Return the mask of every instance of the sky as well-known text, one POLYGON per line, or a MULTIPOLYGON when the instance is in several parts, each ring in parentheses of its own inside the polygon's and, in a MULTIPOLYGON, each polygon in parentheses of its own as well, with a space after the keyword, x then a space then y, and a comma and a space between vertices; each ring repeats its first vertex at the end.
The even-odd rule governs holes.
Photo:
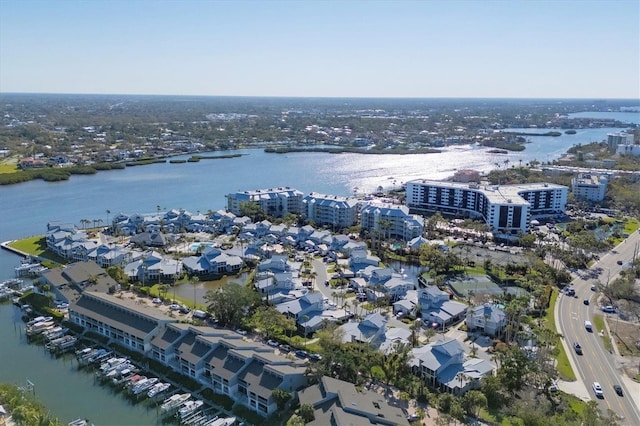
POLYGON ((571 0, 381 1, 330 0, 250 1, 49 0, 0 0, 0 92, 253 96, 319 97, 608 98, 640 99, 640 0, 575 1, 571 0))

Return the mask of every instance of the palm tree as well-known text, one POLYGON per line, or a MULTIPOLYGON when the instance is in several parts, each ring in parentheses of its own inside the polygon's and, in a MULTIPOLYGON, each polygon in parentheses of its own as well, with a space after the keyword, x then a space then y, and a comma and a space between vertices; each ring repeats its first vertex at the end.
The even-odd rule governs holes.
POLYGON ((86 219, 81 219, 80 221, 83 226, 83 229, 87 229, 88 224, 91 223, 90 220, 86 219))

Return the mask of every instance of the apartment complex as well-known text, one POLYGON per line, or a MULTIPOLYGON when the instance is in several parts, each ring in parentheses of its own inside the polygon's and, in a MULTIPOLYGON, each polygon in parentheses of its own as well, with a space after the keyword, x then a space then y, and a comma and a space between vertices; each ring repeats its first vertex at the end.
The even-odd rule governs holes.
POLYGON ((619 145, 634 145, 634 138, 633 134, 628 133, 624 132, 617 132, 615 133, 611 133, 607 134, 607 143, 609 151, 613 152, 617 151, 619 145))
POLYGON ((595 202, 599 202, 604 199, 608 182, 608 176, 583 173, 572 179, 572 192, 576 198, 595 202))
POLYGON ((372 232, 376 232, 386 239, 398 239, 408 241, 418 236, 422 235, 424 227, 422 217, 410 214, 409 207, 403 205, 399 205, 375 203, 371 203, 366 205, 362 206, 360 213, 360 224, 362 228, 372 232))
POLYGON ((301 191, 288 187, 280 187, 276 188, 262 189, 248 191, 244 191, 227 194, 227 210, 238 216, 241 215, 240 207, 244 203, 254 203, 260 206, 266 214, 275 217, 281 217, 289 213, 296 214, 302 213, 302 204, 303 194, 301 191))
POLYGON ((358 211, 359 203, 356 198, 348 197, 344 197, 314 193, 311 193, 302 199, 303 211, 306 215, 307 219, 319 225, 326 225, 338 229, 346 228, 355 225, 358 220, 358 211))
POLYGON ((146 355, 168 367, 192 378, 220 394, 227 395, 235 401, 265 416, 272 414, 278 408, 273 393, 277 387, 294 394, 307 384, 306 371, 307 365, 305 361, 280 355, 271 346, 244 338, 239 334, 229 330, 210 327, 200 327, 182 323, 162 313, 157 308, 137 303, 131 300, 97 292, 84 291, 77 301, 72 301, 69 311, 70 321, 128 348, 146 355))
POLYGON ((565 212, 567 200, 568 187, 547 183, 535 183, 512 185, 483 185, 418 179, 406 183, 406 204, 413 213, 428 213, 439 212, 450 215, 458 215, 483 219, 494 233, 509 236, 528 232, 531 218, 557 215, 565 212))

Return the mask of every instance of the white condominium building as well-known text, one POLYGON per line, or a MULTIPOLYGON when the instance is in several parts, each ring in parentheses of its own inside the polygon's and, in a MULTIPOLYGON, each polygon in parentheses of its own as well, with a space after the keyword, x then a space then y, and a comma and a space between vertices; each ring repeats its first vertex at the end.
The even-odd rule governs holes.
POLYGON ((424 227, 423 220, 420 216, 410 214, 408 206, 398 205, 372 203, 362 206, 360 213, 360 221, 361 227, 371 232, 376 231, 386 239, 399 239, 407 241, 422 235, 424 227))
POLYGON ((242 204, 248 202, 257 204, 269 215, 275 217, 281 217, 290 213, 299 215, 302 211, 303 192, 289 187, 279 187, 277 188, 261 189, 249 191, 245 191, 227 194, 227 210, 237 216, 241 215, 240 208, 242 204))
POLYGON ((414 212, 420 213, 441 212, 445 214, 482 218, 495 234, 512 235, 517 235, 521 233, 528 233, 531 217, 536 216, 542 217, 563 214, 566 208, 568 188, 564 186, 547 183, 535 183, 511 185, 481 185, 474 183, 469 184, 441 181, 435 181, 419 179, 406 183, 406 205, 414 212))
POLYGON ((587 173, 583 173, 572 179, 572 191, 575 197, 579 199, 585 199, 589 201, 598 202, 603 200, 605 196, 608 181, 607 177, 603 175, 601 176, 587 173))
POLYGON ((303 211, 306 215, 308 219, 319 225, 326 225, 331 226, 335 229, 347 228, 356 224, 358 219, 359 201, 355 198, 344 197, 314 193, 311 193, 303 198, 303 211))
POLYGON ((615 152, 619 145, 634 145, 634 135, 629 133, 623 132, 617 132, 615 133, 611 133, 607 134, 607 142, 609 150, 615 152))

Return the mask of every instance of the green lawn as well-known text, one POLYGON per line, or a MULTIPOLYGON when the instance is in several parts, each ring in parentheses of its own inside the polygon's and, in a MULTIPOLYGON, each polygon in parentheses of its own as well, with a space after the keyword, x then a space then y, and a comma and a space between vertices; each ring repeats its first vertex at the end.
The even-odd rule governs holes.
POLYGON ((10 244, 10 246, 17 249, 32 255, 41 256, 46 252, 47 248, 45 238, 42 236, 36 236, 20 240, 17 240, 10 244))
MULTIPOLYGON (((576 377, 569 362, 568 356, 564 349, 564 346, 558 343, 556 346, 558 353, 556 357, 557 361, 557 369, 560 376, 563 380, 571 381, 575 381, 576 377)), ((551 330, 557 332, 555 325, 555 317, 554 310, 558 295, 558 291, 553 291, 551 298, 549 307, 547 310, 545 318, 545 326, 551 330)))
POLYGON ((640 222, 638 219, 634 218, 629 218, 631 219, 626 220, 624 226, 624 232, 627 234, 631 234, 637 230, 640 226, 640 222))
POLYGON ((17 168, 17 163, 15 160, 11 159, 6 159, 0 162, 0 174, 13 173, 19 170, 17 168))
POLYGON ((593 318, 594 333, 602 332, 602 338, 604 345, 607 350, 612 350, 612 345, 610 336, 605 327, 604 320, 603 316, 596 314, 593 318))

